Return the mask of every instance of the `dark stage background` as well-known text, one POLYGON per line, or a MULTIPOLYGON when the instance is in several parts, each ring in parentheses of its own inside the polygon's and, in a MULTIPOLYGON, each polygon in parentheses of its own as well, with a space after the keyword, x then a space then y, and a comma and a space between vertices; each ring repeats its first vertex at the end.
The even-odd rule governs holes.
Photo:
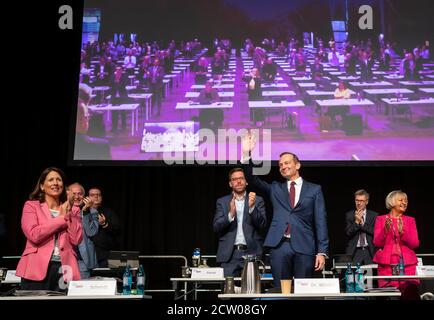
MULTIPOLYGON (((11 55, 20 59, 20 65, 7 65, 11 85, 3 95, 9 96, 11 102, 3 103, 3 108, 14 111, 12 117, 3 117, 4 141, 2 145, 3 172, 0 214, 4 214, 7 233, 1 240, 2 254, 21 254, 25 242, 20 227, 21 209, 44 167, 57 166, 64 169, 70 182, 78 181, 88 188, 96 185, 102 188, 105 204, 115 210, 122 219, 122 232, 119 249, 139 250, 142 254, 181 254, 190 258, 193 248, 200 247, 205 254, 215 254, 218 240, 212 231, 212 221, 216 199, 228 193, 227 174, 229 167, 156 167, 98 166, 72 167, 67 164, 69 132, 72 121, 73 109, 76 105, 80 36, 80 6, 74 2, 74 30, 59 30, 57 26, 59 5, 74 1, 52 1, 32 4, 21 12, 20 20, 26 27, 21 34, 7 33, 8 41, 11 55)), ((434 227, 433 194, 434 168, 430 166, 421 166, 412 161, 401 166, 385 166, 378 164, 371 166, 307 166, 302 169, 302 178, 322 185, 327 207, 331 253, 342 253, 344 249, 344 213, 353 207, 353 192, 360 188, 366 188, 371 195, 369 208, 385 214, 384 198, 390 190, 401 189, 408 193, 409 201, 408 214, 416 217, 421 243, 418 253, 434 252, 434 227)), ((266 179, 271 180, 280 178, 276 166, 266 179)), ((266 208, 271 215, 271 206, 266 208)))

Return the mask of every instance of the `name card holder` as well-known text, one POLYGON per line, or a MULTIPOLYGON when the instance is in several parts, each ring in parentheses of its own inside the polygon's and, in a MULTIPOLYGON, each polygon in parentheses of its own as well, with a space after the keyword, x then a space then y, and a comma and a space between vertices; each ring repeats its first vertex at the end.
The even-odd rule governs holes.
POLYGON ((214 268, 192 268, 191 271, 191 278, 194 279, 223 279, 224 275, 223 268, 216 267, 214 268))
POLYGON ((339 278, 307 278, 305 279, 294 279, 294 294, 336 294, 340 293, 339 282, 339 278))
POLYGON ((70 281, 68 288, 68 296, 111 296, 116 295, 116 279, 107 279, 101 280, 88 280, 70 281))
POLYGON ((423 276, 434 276, 434 266, 432 265, 426 265, 424 266, 416 266, 416 275, 423 276))
POLYGON ((21 283, 21 278, 17 276, 16 275, 16 270, 7 270, 4 281, 2 282, 6 283, 15 284, 21 283))

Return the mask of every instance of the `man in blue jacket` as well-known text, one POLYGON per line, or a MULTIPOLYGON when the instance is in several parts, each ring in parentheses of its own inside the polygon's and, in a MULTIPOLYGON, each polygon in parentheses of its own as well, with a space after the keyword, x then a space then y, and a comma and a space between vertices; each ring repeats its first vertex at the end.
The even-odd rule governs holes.
POLYGON ((262 233, 266 226, 266 215, 263 199, 252 192, 247 195, 246 188, 247 184, 242 168, 234 168, 229 173, 229 185, 232 189, 232 193, 217 200, 216 206, 216 210, 213 222, 214 231, 219 234, 219 242, 216 260, 224 269, 224 276, 239 276, 244 265, 244 261, 243 256, 249 254, 261 257, 263 249, 263 238, 262 233))
POLYGON ((248 133, 242 140, 243 166, 248 181, 256 188, 269 196, 273 206, 273 218, 263 246, 270 247, 270 262, 275 286, 280 287, 280 279, 305 278, 313 277, 313 270, 318 271, 323 270, 328 252, 328 242, 327 219, 324 199, 320 186, 309 182, 302 179, 299 173, 301 163, 295 154, 288 152, 281 153, 279 160, 279 172, 286 181, 268 183, 263 181, 253 174, 253 169, 250 159, 250 154, 256 143, 254 135, 248 133))
POLYGON ((99 226, 98 217, 98 211, 92 208, 93 200, 89 197, 84 197, 85 191, 82 185, 78 183, 74 183, 68 186, 67 190, 74 195, 74 206, 79 206, 81 209, 83 232, 83 239, 79 244, 76 251, 77 255, 77 259, 80 271, 81 278, 84 279, 89 278, 91 270, 98 266, 95 247, 91 237, 97 234, 99 226))

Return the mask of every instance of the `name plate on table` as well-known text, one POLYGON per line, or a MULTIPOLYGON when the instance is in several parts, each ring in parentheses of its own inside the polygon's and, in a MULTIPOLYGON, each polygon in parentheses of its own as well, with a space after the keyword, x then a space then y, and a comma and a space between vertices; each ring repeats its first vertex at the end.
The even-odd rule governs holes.
POLYGON ((416 266, 416 274, 422 276, 434 276, 434 266, 432 265, 426 265, 424 266, 416 266))
POLYGON ((21 282, 21 278, 17 276, 16 275, 16 270, 7 270, 6 274, 5 279, 4 281, 10 283, 19 283, 21 282))
POLYGON ((334 294, 340 293, 339 282, 339 278, 314 278, 310 279, 294 279, 294 294, 334 294))
POLYGON ((194 279, 223 279, 224 275, 223 268, 216 267, 214 268, 192 268, 191 271, 191 278, 194 279))
POLYGON ((111 296, 116 295, 116 279, 106 279, 104 280, 88 280, 70 281, 68 288, 68 296, 111 296))

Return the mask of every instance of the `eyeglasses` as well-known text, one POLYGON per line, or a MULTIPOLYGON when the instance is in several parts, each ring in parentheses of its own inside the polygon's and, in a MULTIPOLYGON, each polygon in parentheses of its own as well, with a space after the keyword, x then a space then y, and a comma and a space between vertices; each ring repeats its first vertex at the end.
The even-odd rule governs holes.
POLYGON ((235 178, 231 178, 231 181, 235 182, 236 181, 241 180, 239 181, 243 181, 246 179, 243 177, 239 177, 235 178))
POLYGON ((97 194, 89 194, 89 196, 94 197, 99 197, 103 196, 99 193, 97 194))
POLYGON ((355 202, 367 202, 367 200, 360 200, 356 199, 355 202))

